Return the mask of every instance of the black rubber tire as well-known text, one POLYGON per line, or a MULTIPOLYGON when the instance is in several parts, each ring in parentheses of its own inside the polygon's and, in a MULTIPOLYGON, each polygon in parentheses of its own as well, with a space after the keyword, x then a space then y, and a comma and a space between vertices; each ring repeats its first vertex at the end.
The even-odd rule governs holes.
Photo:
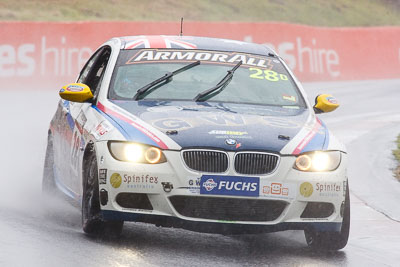
POLYGON ((55 180, 54 173, 54 159, 53 140, 51 134, 49 134, 48 139, 45 157, 44 164, 42 180, 42 193, 45 195, 50 196, 54 196, 58 191, 55 180))
POLYGON ((124 221, 106 221, 102 218, 100 206, 99 195, 98 172, 96 155, 94 151, 89 157, 87 169, 84 172, 84 178, 82 204, 82 225, 83 231, 87 234, 96 236, 111 237, 117 237, 121 234, 123 226, 124 221))
POLYGON ((321 232, 313 230, 304 230, 307 245, 313 249, 318 250, 335 251, 344 248, 347 244, 349 236, 350 226, 350 204, 349 187, 347 182, 346 194, 343 215, 343 220, 341 230, 340 232, 321 232))

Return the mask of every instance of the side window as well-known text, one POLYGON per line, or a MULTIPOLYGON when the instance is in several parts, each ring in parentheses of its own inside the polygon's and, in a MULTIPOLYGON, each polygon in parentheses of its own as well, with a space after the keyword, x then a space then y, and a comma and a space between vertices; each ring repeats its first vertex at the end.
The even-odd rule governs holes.
POLYGON ((94 96, 101 84, 101 81, 111 54, 111 48, 107 46, 100 49, 91 57, 82 70, 79 78, 77 82, 82 83, 88 85, 94 96))
POLYGON ((85 65, 82 70, 81 69, 80 75, 77 82, 80 83, 85 83, 87 77, 91 69, 94 64, 95 61, 97 60, 101 53, 103 49, 101 48, 93 55, 92 56, 85 65))

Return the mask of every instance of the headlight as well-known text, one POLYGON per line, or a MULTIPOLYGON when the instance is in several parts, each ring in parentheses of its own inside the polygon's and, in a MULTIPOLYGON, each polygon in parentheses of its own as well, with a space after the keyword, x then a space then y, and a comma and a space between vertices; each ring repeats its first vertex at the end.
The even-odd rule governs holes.
POLYGON ((108 143, 108 147, 111 154, 115 159, 122 161, 132 162, 137 163, 141 163, 154 164, 166 162, 166 158, 162 152, 159 148, 143 144, 127 142, 109 141, 108 143))
POLYGON ((314 152, 308 152, 297 156, 295 163, 293 167, 294 168, 301 171, 318 172, 332 171, 338 168, 341 160, 341 153, 338 151, 316 151, 314 152))

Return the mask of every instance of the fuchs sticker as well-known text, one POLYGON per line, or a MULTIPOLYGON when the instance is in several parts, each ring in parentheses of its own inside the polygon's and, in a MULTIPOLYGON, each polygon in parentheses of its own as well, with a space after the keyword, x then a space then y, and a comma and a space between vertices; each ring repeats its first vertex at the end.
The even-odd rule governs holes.
POLYGON ((203 175, 200 181, 200 194, 225 195, 247 196, 258 197, 259 195, 260 181, 259 177, 228 176, 203 175))
POLYGON ((84 90, 84 87, 77 85, 71 85, 67 87, 66 90, 72 92, 80 92, 84 90))
POLYGON ((331 103, 334 104, 338 104, 338 101, 333 97, 326 97, 326 100, 331 103))
POLYGON ((213 179, 214 178, 209 178, 211 179, 207 179, 204 183, 203 181, 203 186, 206 191, 208 192, 212 190, 218 185, 213 179))

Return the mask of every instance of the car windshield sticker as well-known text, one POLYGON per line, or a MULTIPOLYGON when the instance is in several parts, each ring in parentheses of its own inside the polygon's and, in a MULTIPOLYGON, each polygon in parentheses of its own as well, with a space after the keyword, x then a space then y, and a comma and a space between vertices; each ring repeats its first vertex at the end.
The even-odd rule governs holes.
POLYGON ((282 97, 283 99, 288 101, 295 102, 296 102, 296 97, 294 96, 290 96, 286 94, 285 93, 282 97))
POLYGON ((242 60, 242 66, 253 67, 258 67, 264 69, 271 70, 273 67, 273 61, 265 56, 260 56, 256 55, 232 52, 213 51, 195 50, 186 51, 167 49, 169 50, 149 49, 145 49, 137 51, 129 58, 125 64, 149 63, 182 62, 195 61, 199 60, 203 63, 207 62, 210 63, 220 63, 233 65, 242 60))
POLYGON ((265 80, 273 82, 282 81, 288 81, 288 77, 286 75, 282 74, 280 74, 272 70, 268 69, 264 70, 257 68, 249 68, 249 73, 250 71, 249 77, 251 78, 265 80))

